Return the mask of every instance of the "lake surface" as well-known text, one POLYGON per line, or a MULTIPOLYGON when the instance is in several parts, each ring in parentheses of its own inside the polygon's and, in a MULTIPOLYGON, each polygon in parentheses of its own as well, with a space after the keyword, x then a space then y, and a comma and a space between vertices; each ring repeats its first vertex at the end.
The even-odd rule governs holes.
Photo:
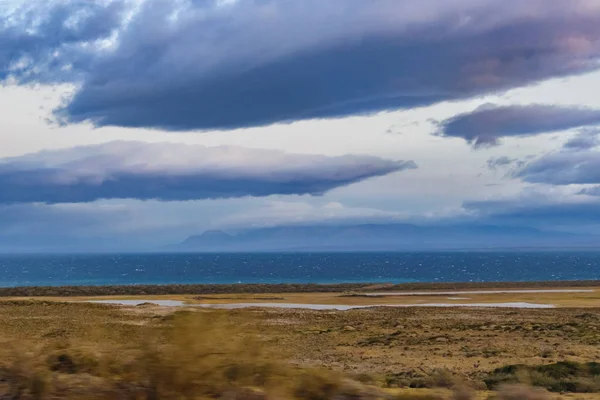
POLYGON ((368 282, 475 282, 500 281, 578 280, 600 279, 600 253, 516 252, 447 252, 416 252, 412 253, 260 253, 246 254, 234 253, 212 254, 102 254, 92 255, 83 254, 65 255, 0 255, 0 286, 151 284, 190 283, 315 283, 368 282))

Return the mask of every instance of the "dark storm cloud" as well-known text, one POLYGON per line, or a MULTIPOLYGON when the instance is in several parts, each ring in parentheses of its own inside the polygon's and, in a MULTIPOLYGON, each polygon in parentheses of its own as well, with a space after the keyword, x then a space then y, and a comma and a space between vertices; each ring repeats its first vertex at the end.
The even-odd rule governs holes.
POLYGON ((515 175, 530 183, 540 183, 556 185, 583 184, 600 184, 600 152, 592 150, 585 151, 562 151, 546 155, 528 164, 515 175))
MULTIPOLYGON (((440 125, 440 134, 444 136, 459 137, 464 139, 475 146, 486 146, 498 144, 499 139, 505 137, 525 136, 558 131, 589 125, 600 124, 600 110, 578 107, 567 107, 535 104, 523 106, 503 106, 485 105, 472 112, 462 114, 444 121, 440 125)), ((572 143, 571 146, 584 146, 583 141, 572 143)))
MULTIPOLYGON (((193 1, 147 0, 139 7, 134 7, 109 47, 96 51, 90 59, 89 49, 66 51, 55 57, 58 64, 71 66, 79 86, 72 99, 55 113, 62 122, 92 121, 97 126, 113 125, 174 130, 235 128, 314 118, 338 117, 425 105, 445 100, 464 98, 526 85, 549 78, 583 73, 597 69, 600 56, 600 7, 595 0, 504 0, 372 0, 277 0, 193 1)), ((33 51, 8 37, 10 53, 33 54, 36 62, 38 52, 61 47, 58 43, 42 44, 33 51)), ((108 18, 103 34, 111 31, 114 19, 108 18)), ((54 14, 47 11, 42 17, 51 21, 54 14)), ((25 75, 33 66, 17 74, 25 75)), ((13 62, 18 57, 3 57, 13 62)))
POLYGON ((28 202, 67 203, 88 202, 100 199, 155 199, 168 201, 253 196, 267 196, 277 194, 309 194, 318 195, 335 188, 351 184, 368 178, 417 167, 413 161, 393 161, 370 156, 360 156, 352 155, 333 157, 284 153, 280 151, 251 149, 231 146, 210 147, 167 143, 114 142, 105 144, 42 152, 0 161, 0 203, 23 203, 28 202))

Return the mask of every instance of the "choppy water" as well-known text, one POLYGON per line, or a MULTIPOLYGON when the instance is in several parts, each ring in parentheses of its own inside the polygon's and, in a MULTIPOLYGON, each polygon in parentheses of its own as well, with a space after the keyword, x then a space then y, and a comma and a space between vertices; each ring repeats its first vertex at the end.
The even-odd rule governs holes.
POLYGON ((381 282, 460 282, 565 280, 600 279, 600 253, 560 253, 552 252, 510 253, 504 252, 474 253, 416 253, 331 253, 173 254, 29 255, 0 255, 0 286, 45 285, 167 284, 176 283, 292 283, 381 282))

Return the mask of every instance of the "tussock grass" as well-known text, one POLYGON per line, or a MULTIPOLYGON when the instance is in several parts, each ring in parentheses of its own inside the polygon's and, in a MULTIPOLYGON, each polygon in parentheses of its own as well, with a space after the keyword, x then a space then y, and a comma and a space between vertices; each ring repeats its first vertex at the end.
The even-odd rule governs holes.
MULTIPOLYGON (((273 352, 259 337, 259 333, 239 319, 231 320, 226 312, 177 312, 165 318, 157 318, 145 325, 138 325, 134 333, 123 336, 136 339, 121 342, 113 340, 115 332, 110 332, 111 324, 102 317, 102 313, 111 312, 110 307, 97 307, 99 321, 90 321, 97 334, 90 340, 84 340, 86 329, 81 327, 77 338, 67 329, 68 335, 35 340, 16 340, 3 345, 0 366, 0 399, 120 399, 143 400, 176 399, 229 399, 260 400, 270 396, 293 399, 320 400, 349 397, 362 398, 372 396, 365 386, 328 370, 299 368, 289 365, 281 351, 273 352)), ((34 307, 44 307, 39 304, 28 304, 34 307)))
POLYGON ((516 365, 512 365, 496 369, 484 380, 490 389, 496 388, 506 383, 526 383, 537 387, 541 387, 553 392, 594 393, 600 393, 600 363, 595 362, 581 363, 564 361, 551 364, 535 366, 516 365))
MULTIPOLYGON (((257 387, 267 388, 272 381, 277 382, 286 372, 285 368, 279 367, 263 351, 263 347, 254 341, 252 333, 242 332, 239 326, 233 326, 222 313, 184 313, 163 319, 130 335, 134 340, 119 343, 111 340, 98 341, 94 344, 62 338, 53 338, 37 344, 29 341, 15 341, 5 346, 0 374, 0 380, 4 382, 4 390, 14 399, 71 398, 85 398, 169 399, 217 398, 224 393, 238 388, 257 387)), ((95 325, 96 330, 111 329, 110 325, 95 325)), ((115 333, 106 332, 95 337, 108 338, 115 333)))
POLYGON ((505 385, 500 387, 497 393, 490 398, 490 400, 551 400, 552 398, 549 393, 542 389, 529 387, 524 385, 505 385))

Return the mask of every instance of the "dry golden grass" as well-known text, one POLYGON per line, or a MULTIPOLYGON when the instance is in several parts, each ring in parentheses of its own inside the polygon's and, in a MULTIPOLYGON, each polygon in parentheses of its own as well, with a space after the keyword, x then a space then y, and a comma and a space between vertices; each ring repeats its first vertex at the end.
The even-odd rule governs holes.
POLYGON ((549 309, 545 310, 414 308, 355 309, 346 312, 272 309, 237 311, 231 314, 246 313, 261 318, 271 340, 281 347, 294 352, 294 360, 301 365, 319 365, 352 373, 373 375, 378 379, 398 380, 427 375, 435 368, 445 368, 470 379, 477 379, 483 373, 505 365, 518 364, 544 364, 564 360, 583 362, 600 360, 600 310, 549 309))
MULTIPOLYGON (((288 394, 296 390, 295 381, 305 378, 279 358, 272 357, 265 353, 266 348, 256 340, 252 328, 241 320, 230 321, 223 312, 178 312, 165 317, 148 314, 124 314, 114 307, 80 304, 54 304, 38 302, 13 302, 0 305, 2 348, 0 371, 1 392, 8 398, 21 399, 69 398, 76 399, 180 399, 217 398, 227 395, 261 398, 272 389, 288 394)), ((318 376, 328 382, 337 382, 324 372, 318 376)))
MULTIPOLYGON (((187 399, 212 398, 261 400, 265 398, 313 400, 379 398, 402 400, 423 399, 482 400, 492 396, 505 400, 512 400, 510 389, 494 393, 487 392, 483 382, 488 373, 498 367, 515 364, 541 365, 563 360, 586 362, 600 360, 600 309, 556 309, 546 310, 390 308, 352 310, 347 312, 270 309, 220 311, 197 309, 181 311, 158 306, 124 307, 82 303, 7 300, 0 302, 0 399, 187 399), (474 394, 467 387, 478 389, 474 394)), ((600 399, 596 393, 561 396, 561 398, 600 399)), ((537 400, 535 393, 524 392, 523 400, 537 400)))

